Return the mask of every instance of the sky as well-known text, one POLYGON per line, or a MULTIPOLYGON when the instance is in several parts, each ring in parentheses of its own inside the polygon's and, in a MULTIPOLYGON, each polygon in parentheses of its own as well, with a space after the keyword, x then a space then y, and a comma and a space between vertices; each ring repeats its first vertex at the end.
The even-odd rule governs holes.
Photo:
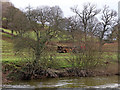
POLYGON ((57 5, 61 8, 63 12, 65 17, 68 17, 74 15, 72 11, 71 12, 70 7, 75 7, 73 6, 78 5, 79 9, 82 10, 82 7, 84 4, 89 2, 96 5, 98 9, 102 9, 104 5, 106 5, 110 7, 110 9, 112 9, 118 11, 118 3, 120 0, 8 0, 14 4, 14 6, 22 10, 29 5, 33 7, 43 6, 47 6, 45 5, 49 6, 53 6, 57 5))

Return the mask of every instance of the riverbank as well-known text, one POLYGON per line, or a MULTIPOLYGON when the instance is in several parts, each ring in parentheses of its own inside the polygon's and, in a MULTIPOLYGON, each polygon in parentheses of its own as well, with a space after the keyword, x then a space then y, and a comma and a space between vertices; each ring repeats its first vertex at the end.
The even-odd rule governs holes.
POLYGON ((23 72, 22 72, 18 69, 19 70, 15 69, 11 71, 9 69, 8 71, 4 71, 2 74, 2 79, 3 83, 9 83, 13 81, 14 80, 22 80, 37 79, 48 78, 52 78, 67 77, 88 77, 103 76, 108 76, 115 75, 119 75, 118 72, 118 64, 109 64, 109 65, 103 68, 99 68, 93 69, 82 70, 78 68, 71 68, 57 69, 53 69, 49 68, 45 70, 43 69, 41 69, 35 72, 35 74, 31 75, 26 72, 27 73, 23 72))

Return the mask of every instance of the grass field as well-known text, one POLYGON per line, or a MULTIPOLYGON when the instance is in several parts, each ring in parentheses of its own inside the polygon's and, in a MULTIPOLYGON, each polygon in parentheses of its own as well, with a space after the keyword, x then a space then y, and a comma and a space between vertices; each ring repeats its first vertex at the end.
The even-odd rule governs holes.
MULTIPOLYGON (((7 34, 2 33, 2 40, 1 38, 2 42, 2 62, 4 63, 8 62, 15 63, 27 62, 27 60, 24 55, 22 58, 21 56, 15 54, 16 52, 14 51, 14 47, 12 38, 10 37, 13 37, 7 34)), ((117 51, 116 53, 117 49, 117 43, 112 43, 110 44, 105 44, 103 47, 106 52, 103 53, 103 58, 105 61, 116 62, 117 60, 117 51)), ((61 66, 62 67, 68 67, 72 66, 65 60, 68 59, 68 60, 74 57, 75 59, 77 55, 78 54, 68 53, 56 53, 56 51, 52 52, 49 52, 50 55, 53 55, 53 57, 56 57, 54 58, 61 66)), ((60 38, 55 39, 57 38, 53 39, 53 41, 57 42, 63 40, 64 42, 64 39, 60 38)), ((5 31, 10 33, 12 31, 5 29, 4 29, 5 31)), ((49 55, 45 57, 50 58, 49 55)), ((63 36, 66 38, 66 37, 64 34, 63 36)), ((33 36, 34 39, 34 35, 31 33, 33 36)), ((14 33, 15 35, 17 34, 15 33, 14 33)))

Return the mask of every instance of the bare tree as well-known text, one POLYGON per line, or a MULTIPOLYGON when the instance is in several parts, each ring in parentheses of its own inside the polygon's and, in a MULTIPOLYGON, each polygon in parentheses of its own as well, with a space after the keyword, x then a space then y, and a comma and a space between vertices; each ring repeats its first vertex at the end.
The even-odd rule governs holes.
MULTIPOLYGON (((49 24, 50 28, 54 30, 59 31, 62 29, 61 25, 63 18, 63 13, 60 7, 58 6, 53 6, 55 7, 50 7, 50 11, 48 19, 49 24)), ((56 33, 57 33, 57 32, 56 31, 56 33)))
POLYGON ((100 26, 99 36, 100 46, 100 52, 101 50, 101 49, 104 44, 104 40, 105 36, 108 36, 106 35, 110 34, 110 32, 116 23, 115 16, 116 18, 117 14, 116 11, 112 10, 110 10, 108 6, 104 6, 104 9, 102 11, 101 23, 99 24, 100 26))
POLYGON ((79 11, 77 7, 71 8, 71 9, 78 17, 79 18, 82 25, 81 25, 84 32, 85 37, 84 38, 86 43, 87 37, 87 33, 89 20, 97 15, 100 11, 101 10, 96 9, 96 6, 95 5, 91 5, 89 2, 88 4, 84 5, 83 9, 80 13, 80 9, 79 11))
POLYGON ((40 60, 46 47, 46 42, 50 41, 57 33, 57 30, 61 29, 59 27, 59 20, 62 18, 61 13, 62 15, 61 11, 62 11, 59 7, 55 6, 56 7, 51 7, 45 6, 47 7, 39 7, 35 9, 33 9, 29 7, 27 8, 26 15, 28 19, 29 30, 30 28, 31 32, 27 32, 30 33, 34 34, 34 38, 29 37, 24 35, 20 37, 19 37, 15 40, 20 41, 15 43, 17 44, 15 45, 18 51, 19 47, 21 49, 23 48, 24 49, 28 48, 30 51, 32 48, 34 59, 33 64, 34 68, 38 67, 38 63, 42 60, 40 60), (20 43, 24 43, 24 47, 22 44, 20 43))
POLYGON ((8 23, 7 16, 8 12, 7 14, 9 7, 11 7, 13 5, 9 2, 1 2, 2 4, 2 27, 4 28, 8 28, 8 23))
POLYGON ((79 30, 79 25, 76 17, 74 16, 72 17, 65 18, 63 23, 64 25, 64 30, 68 31, 71 36, 73 41, 75 40, 75 32, 79 30))
MULTIPOLYGON (((87 69, 89 66, 93 66, 93 67, 99 64, 100 64, 98 53, 98 50, 95 38, 96 38, 95 35, 97 34, 97 30, 99 29, 97 29, 99 21, 98 21, 96 16, 100 13, 101 10, 97 9, 96 6, 89 3, 85 5, 84 6, 82 11, 80 11, 77 7, 71 8, 74 13, 75 13, 78 18, 80 29, 83 33, 84 37, 83 39, 82 37, 79 45, 85 46, 83 48, 82 46, 82 51, 80 55, 80 57, 82 53, 86 58, 82 59, 83 60, 82 63, 84 63, 85 66, 83 67, 87 69)), ((80 49, 81 51, 81 46, 80 49)))
POLYGON ((16 12, 20 11, 12 5, 8 7, 7 6, 6 12, 3 17, 6 19, 4 21, 3 19, 3 23, 4 25, 2 26, 7 26, 5 27, 11 29, 11 33, 13 34, 13 30, 11 24, 9 23, 13 23, 14 16, 16 13, 16 12))
POLYGON ((7 24, 11 27, 9 28, 13 30, 18 34, 16 35, 23 35, 24 32, 25 34, 26 30, 27 32, 29 28, 28 21, 28 20, 23 12, 19 11, 17 11, 14 16, 12 21, 8 23, 10 24, 7 24))

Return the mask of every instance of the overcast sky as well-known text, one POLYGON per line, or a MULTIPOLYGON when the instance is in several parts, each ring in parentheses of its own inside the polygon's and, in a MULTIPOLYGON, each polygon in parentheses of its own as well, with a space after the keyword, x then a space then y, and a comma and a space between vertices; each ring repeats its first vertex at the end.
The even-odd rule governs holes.
POLYGON ((108 5, 110 8, 115 10, 118 11, 118 3, 120 0, 11 0, 9 1, 13 3, 15 7, 22 9, 23 9, 29 5, 32 5, 30 6, 35 7, 43 5, 53 6, 57 5, 60 6, 60 7, 64 13, 64 16, 68 16, 66 17, 70 16, 74 15, 73 14, 71 10, 70 11, 70 7, 72 7, 76 5, 78 5, 81 10, 83 5, 84 4, 88 2, 92 3, 97 5, 97 8, 101 8, 105 5, 108 5))

